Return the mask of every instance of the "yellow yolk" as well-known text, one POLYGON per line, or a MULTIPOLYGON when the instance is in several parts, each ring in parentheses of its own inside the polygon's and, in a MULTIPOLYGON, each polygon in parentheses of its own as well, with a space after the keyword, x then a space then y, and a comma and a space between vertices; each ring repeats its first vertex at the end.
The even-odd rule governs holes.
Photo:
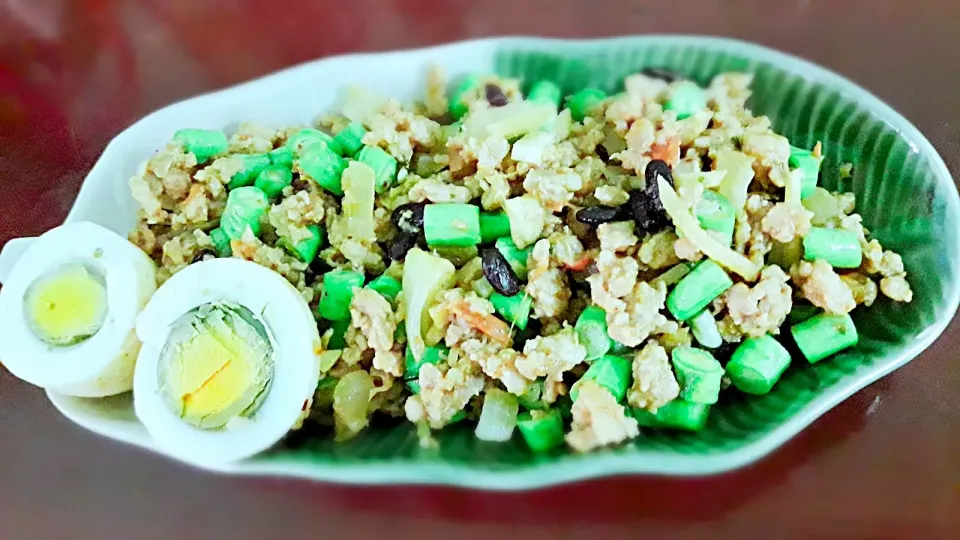
POLYGON ((242 416, 253 407, 269 383, 271 367, 269 342, 248 322, 228 309, 214 307, 184 321, 175 329, 161 362, 159 375, 166 400, 185 422, 200 428, 220 428, 234 417, 242 416))
POLYGON ((39 338, 48 343, 59 346, 76 344, 93 335, 99 330, 105 320, 107 308, 107 292, 104 283, 81 264, 68 264, 49 274, 39 278, 27 291, 24 304, 27 319, 32 329, 39 338))

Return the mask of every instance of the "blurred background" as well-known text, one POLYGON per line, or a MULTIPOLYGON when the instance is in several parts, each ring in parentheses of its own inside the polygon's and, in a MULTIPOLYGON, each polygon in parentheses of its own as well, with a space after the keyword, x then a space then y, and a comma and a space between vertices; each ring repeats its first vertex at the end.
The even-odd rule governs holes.
MULTIPOLYGON (((527 494, 505 495, 441 489, 401 488, 360 489, 287 481, 224 478, 191 470, 86 433, 58 416, 40 393, 0 371, 0 539, 225 538, 462 538, 672 537, 960 538, 960 376, 953 354, 960 346, 956 323, 942 339, 916 361, 841 405, 773 456, 746 470, 720 477, 690 481, 634 478, 598 481, 527 494)), ((0 247, 10 238, 37 234, 62 222, 84 177, 108 141, 130 123, 154 109, 195 94, 241 82, 301 62, 338 53, 412 47, 483 36, 513 34, 584 37, 642 33, 690 33, 724 35, 754 41, 808 58, 851 78, 884 99, 919 127, 941 152, 954 175, 960 170, 960 7, 956 0, 691 0, 687 1, 567 0, 332 0, 271 2, 263 0, 0 0, 0 247)))

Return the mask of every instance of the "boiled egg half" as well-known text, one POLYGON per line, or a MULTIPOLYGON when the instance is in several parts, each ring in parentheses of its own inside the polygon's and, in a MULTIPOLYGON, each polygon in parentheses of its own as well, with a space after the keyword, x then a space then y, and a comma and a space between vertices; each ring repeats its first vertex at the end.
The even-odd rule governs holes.
POLYGON ((306 412, 318 383, 320 342, 317 325, 304 298, 284 277, 260 265, 240 259, 224 258, 194 263, 177 273, 159 288, 137 320, 137 334, 144 343, 137 363, 134 384, 135 412, 163 452, 188 462, 213 466, 242 460, 271 447, 297 424, 306 412))
POLYGON ((76 222, 55 228, 37 238, 16 262, 0 292, 0 360, 12 374, 32 384, 68 395, 84 397, 101 397, 131 390, 135 363, 141 345, 134 331, 136 318, 156 288, 156 267, 148 256, 122 236, 92 222, 76 222))

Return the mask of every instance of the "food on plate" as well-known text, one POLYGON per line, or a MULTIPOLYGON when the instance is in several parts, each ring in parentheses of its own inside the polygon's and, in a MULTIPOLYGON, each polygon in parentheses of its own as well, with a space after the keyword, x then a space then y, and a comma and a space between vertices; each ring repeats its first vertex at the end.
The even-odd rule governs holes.
POLYGON ((411 421, 427 446, 434 431, 472 421, 478 438, 492 443, 520 436, 534 453, 564 446, 583 452, 628 441, 645 429, 702 430, 730 393, 767 394, 794 364, 818 362, 857 343, 858 334, 849 313, 884 298, 905 303, 913 298, 901 257, 870 238, 850 194, 829 191, 819 186, 823 147, 798 148, 748 109, 751 75, 724 73, 701 85, 669 70, 649 68, 625 78, 623 91, 597 88, 563 89, 551 81, 522 81, 477 73, 461 80, 449 94, 440 72, 431 72, 423 101, 408 106, 361 88, 347 88, 342 108, 310 125, 266 127, 243 122, 233 134, 182 129, 129 180, 140 218, 129 238, 158 263, 161 287, 137 323, 145 345, 137 369, 136 410, 153 435, 184 451, 238 459, 272 443, 295 424, 305 403, 310 425, 331 426, 338 441, 353 437, 380 416, 411 421), (225 441, 217 450, 207 440, 225 441))
POLYGON ((213 464, 239 460, 268 448, 300 423, 310 405, 319 377, 319 335, 311 311, 297 290, 279 275, 257 264, 239 259, 226 258, 195 263, 174 276, 157 290, 137 320, 137 333, 143 343, 134 377, 134 402, 136 414, 158 444, 190 461, 213 464))
POLYGON ((94 223, 78 222, 57 227, 38 237, 16 263, 0 292, 0 360, 12 374, 32 384, 67 395, 86 397, 103 397, 131 390, 135 360, 141 345, 134 332, 136 317, 156 289, 155 264, 143 252, 120 235, 94 223))

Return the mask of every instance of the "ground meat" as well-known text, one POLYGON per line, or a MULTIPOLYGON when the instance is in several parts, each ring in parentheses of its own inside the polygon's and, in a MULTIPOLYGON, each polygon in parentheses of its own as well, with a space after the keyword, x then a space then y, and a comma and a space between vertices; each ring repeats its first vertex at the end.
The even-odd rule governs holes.
POLYGON ((374 350, 373 367, 398 377, 403 376, 404 366, 403 360, 399 352, 393 350, 394 346, 394 335, 397 325, 396 319, 389 302, 382 296, 374 290, 365 288, 357 288, 350 304, 351 321, 353 326, 357 328, 365 338, 367 346, 374 350))
POLYGON ((570 231, 569 227, 565 227, 562 231, 557 233, 551 234, 548 239, 550 244, 553 260, 559 265, 569 267, 575 267, 582 263, 584 256, 584 249, 580 240, 570 231))
POLYGON ((619 343, 632 347, 639 345, 659 326, 667 319, 659 312, 663 308, 666 295, 666 287, 660 282, 653 286, 646 282, 641 282, 636 284, 632 292, 624 298, 625 308, 619 309, 607 310, 607 323, 609 336, 619 343))
POLYGON ((525 291, 533 299, 534 317, 539 319, 558 316, 566 310, 571 294, 566 274, 556 267, 550 256, 550 240, 541 238, 535 245, 530 258, 533 263, 528 271, 528 281, 525 291))
POLYGON ((792 272, 794 281, 800 288, 802 295, 814 305, 828 312, 836 314, 847 314, 857 306, 850 289, 826 261, 819 259, 812 262, 804 261, 795 266, 792 272))
POLYGON ((518 396, 527 391, 529 385, 532 380, 520 373, 516 365, 520 353, 510 348, 503 348, 484 339, 471 339, 463 342, 460 346, 460 351, 468 361, 476 363, 486 375, 502 382, 507 391, 518 396))
POLYGON ((363 137, 362 142, 367 145, 379 146, 385 149, 395 158, 402 163, 409 163, 416 148, 431 148, 440 137, 441 128, 439 124, 425 117, 403 109, 399 103, 389 98, 382 106, 379 112, 370 116, 367 120, 368 131, 363 137))
POLYGON ((270 269, 282 275, 297 288, 308 302, 313 298, 313 290, 306 287, 304 272, 308 265, 287 254, 283 249, 266 245, 254 235, 248 227, 240 240, 231 241, 233 256, 254 262, 270 269))
POLYGON ((236 133, 229 140, 229 152, 249 154, 262 153, 269 152, 279 137, 279 133, 275 130, 249 122, 241 122, 236 133))
POLYGON ((653 336, 660 345, 665 349, 668 354, 677 347, 692 345, 692 336, 689 327, 683 326, 675 321, 665 320, 653 330, 653 336))
POLYGON ((448 155, 450 156, 450 169, 455 174, 461 170, 468 170, 472 166, 482 172, 492 172, 499 169, 510 149, 510 144, 505 138, 497 136, 482 138, 473 137, 462 133, 450 138, 447 142, 448 155))
POLYGON ((323 223, 325 213, 324 202, 319 194, 304 190, 285 198, 278 204, 271 207, 268 214, 269 223, 276 229, 277 235, 288 238, 295 244, 311 237, 311 233, 306 226, 323 223))
POLYGON ((635 286, 639 270, 639 264, 632 258, 618 256, 614 253, 607 251, 601 251, 596 262, 597 272, 586 279, 591 287, 591 297, 594 303, 609 311, 625 308, 625 302, 621 299, 631 293, 635 286))
POLYGON ((654 413, 660 407, 677 398, 680 389, 669 361, 667 351, 660 345, 656 343, 649 343, 634 355, 632 367, 633 379, 633 384, 627 395, 628 402, 631 406, 648 410, 654 413))
POLYGON ((482 337, 482 333, 472 325, 471 320, 475 320, 494 313, 494 309, 491 302, 473 292, 466 292, 458 287, 445 292, 439 302, 427 311, 435 326, 430 330, 443 336, 446 345, 451 348, 471 339, 478 339, 482 337), (451 308, 455 305, 466 305, 465 313, 451 308))
POLYGON ((414 202, 429 201, 435 203, 468 203, 473 197, 471 192, 466 186, 449 184, 433 179, 425 179, 419 181, 412 187, 408 193, 409 201, 414 202))
POLYGON ((583 380, 578 389, 578 398, 574 403, 572 409, 573 420, 571 430, 565 437, 568 444, 576 451, 583 452, 624 441, 637 436, 639 432, 636 420, 626 415, 624 407, 618 403, 611 393, 592 380, 583 380))
POLYGON ((622 166, 626 169, 631 170, 638 174, 642 174, 651 159, 650 152, 656 140, 656 127, 648 118, 638 118, 630 127, 626 135, 626 149, 611 156, 611 159, 619 160, 622 166))
POLYGON ((194 178, 195 181, 205 186, 208 193, 214 198, 221 198, 225 192, 225 187, 231 180, 234 176, 244 168, 244 164, 243 160, 235 156, 227 156, 218 158, 209 165, 198 171, 194 178))
POLYGON ((212 252, 213 245, 208 235, 201 230, 195 229, 175 236, 163 244, 162 248, 161 267, 157 279, 161 283, 193 262, 197 255, 203 252, 212 252))
POLYGON ((446 114, 449 109, 449 104, 446 93, 446 82, 443 69, 436 65, 432 65, 427 73, 426 89, 424 105, 427 116, 434 118, 438 118, 446 114))
POLYGON ((524 189, 529 193, 533 194, 544 208, 551 212, 559 212, 563 206, 570 202, 576 192, 582 188, 582 180, 580 176, 570 169, 557 171, 534 170, 529 172, 523 183, 524 189))
POLYGON ((467 364, 451 367, 444 372, 431 363, 421 367, 418 380, 420 387, 420 393, 409 397, 405 403, 405 412, 408 420, 415 423, 424 422, 434 429, 441 429, 452 419, 455 414, 464 408, 471 399, 483 390, 485 382, 484 376, 471 364, 467 364))
POLYGON ((783 243, 791 242, 795 237, 803 237, 809 232, 811 224, 810 219, 814 213, 808 211, 798 204, 781 202, 775 204, 764 217, 761 222, 761 231, 777 241, 783 243))
POLYGON ((737 218, 734 238, 736 251, 745 254, 751 261, 762 265, 764 257, 773 247, 771 236, 763 232, 762 225, 763 220, 774 205, 764 197, 760 195, 753 194, 748 197, 745 206, 746 219, 737 218))
POLYGON ((780 267, 771 265, 764 268, 757 283, 751 287, 743 283, 737 283, 722 295, 721 300, 727 311, 725 323, 742 335, 753 337, 759 337, 767 333, 776 334, 792 308, 792 290, 789 284, 789 278, 780 267))
POLYGON ((169 224, 171 212, 181 200, 188 196, 191 182, 192 171, 197 165, 196 157, 191 153, 187 153, 178 145, 171 143, 164 149, 143 163, 137 173, 128 182, 132 195, 140 207, 140 212, 148 224, 169 224))
POLYGON ((600 224, 597 228, 597 234, 602 250, 613 252, 620 252, 636 245, 639 240, 634 233, 634 223, 631 221, 620 221, 600 224))
MULTIPOLYGON (((681 262, 675 245, 679 239, 673 230, 665 230, 646 237, 641 245, 638 255, 639 261, 653 269, 659 269, 673 266, 681 262)), ((694 247, 693 250, 699 253, 694 247)))
POLYGON ((619 187, 608 185, 601 185, 596 188, 594 192, 594 196, 600 204, 611 206, 619 206, 626 203, 629 197, 626 191, 619 187))
POLYGON ((511 196, 511 186, 505 174, 495 172, 482 175, 477 181, 482 192, 481 197, 481 204, 485 210, 492 211, 503 207, 503 203, 511 196))
POLYGON ((869 307, 876 299, 878 292, 877 284, 872 279, 865 275, 858 272, 845 274, 840 276, 844 283, 852 292, 855 302, 859 305, 864 305, 869 307))

